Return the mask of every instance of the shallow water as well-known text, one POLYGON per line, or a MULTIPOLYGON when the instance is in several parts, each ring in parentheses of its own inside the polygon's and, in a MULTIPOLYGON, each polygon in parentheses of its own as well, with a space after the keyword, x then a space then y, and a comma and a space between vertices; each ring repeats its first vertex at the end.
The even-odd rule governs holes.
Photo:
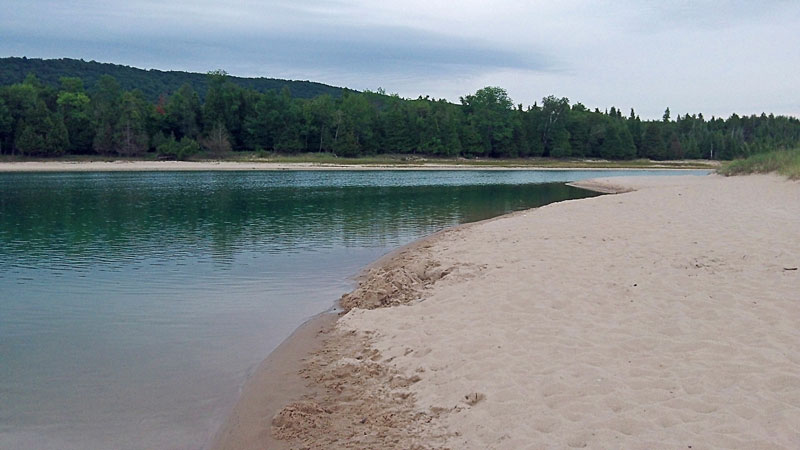
POLYGON ((374 259, 399 246, 443 228, 561 200, 595 195, 563 185, 565 181, 619 175, 664 173, 652 171, 582 171, 322 172, 75 173, 53 174, 0 174, 0 449, 196 449, 204 447, 235 400, 241 384, 262 359, 307 318, 330 307, 339 296, 353 287, 349 278, 374 259))

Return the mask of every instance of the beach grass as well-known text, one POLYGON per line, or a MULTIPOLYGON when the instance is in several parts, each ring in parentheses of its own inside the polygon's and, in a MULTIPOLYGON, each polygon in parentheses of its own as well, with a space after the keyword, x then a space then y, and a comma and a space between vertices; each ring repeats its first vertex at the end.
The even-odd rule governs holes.
POLYGON ((745 159, 734 160, 722 166, 717 172, 726 176, 759 173, 776 173, 786 176, 790 179, 800 179, 800 147, 795 149, 777 150, 753 155, 745 159))

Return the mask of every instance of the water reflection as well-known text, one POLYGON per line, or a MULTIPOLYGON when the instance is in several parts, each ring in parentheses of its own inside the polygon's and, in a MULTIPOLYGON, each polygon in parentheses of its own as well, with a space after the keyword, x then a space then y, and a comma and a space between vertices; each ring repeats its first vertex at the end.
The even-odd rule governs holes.
POLYGON ((259 179, 250 174, 148 174, 137 177, 45 176, 33 179, 20 176, 5 180, 0 208, 0 239, 4 264, 11 262, 18 267, 46 267, 53 270, 85 268, 89 264, 108 264, 110 270, 117 270, 119 265, 143 258, 174 259, 207 251, 219 262, 229 262, 233 253, 242 248, 275 254, 308 251, 335 246, 392 245, 414 235, 451 224, 483 219, 512 210, 585 195, 582 191, 561 184, 525 185, 352 186, 322 185, 293 186, 297 178, 309 173, 275 173, 272 179, 259 179))

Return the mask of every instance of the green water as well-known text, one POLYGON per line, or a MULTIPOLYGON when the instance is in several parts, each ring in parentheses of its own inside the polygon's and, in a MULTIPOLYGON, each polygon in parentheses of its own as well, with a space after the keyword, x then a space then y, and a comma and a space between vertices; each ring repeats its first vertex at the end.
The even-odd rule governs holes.
POLYGON ((235 400, 238 390, 252 369, 303 320, 332 306, 339 296, 353 287, 349 279, 368 263, 391 249, 448 226, 488 218, 511 211, 594 194, 565 186, 564 181, 632 172, 535 172, 468 171, 464 172, 261 172, 0 174, 0 448, 75 449, 203 448, 235 400))

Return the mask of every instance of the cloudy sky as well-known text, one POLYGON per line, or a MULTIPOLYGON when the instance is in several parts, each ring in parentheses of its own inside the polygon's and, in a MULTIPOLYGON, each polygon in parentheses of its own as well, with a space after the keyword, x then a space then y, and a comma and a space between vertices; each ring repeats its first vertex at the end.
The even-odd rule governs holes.
POLYGON ((550 94, 604 109, 614 105, 626 112, 632 107, 644 118, 660 117, 666 107, 677 113, 702 112, 707 116, 769 112, 800 116, 800 1, 693 0, 540 1, 508 0, 494 1, 382 0, 270 0, 0 0, 0 56, 67 57, 166 70, 208 71, 221 68, 234 75, 312 80, 362 90, 380 88, 407 98, 428 95, 457 102, 460 97, 488 85, 505 87, 514 101, 528 105, 550 94))

